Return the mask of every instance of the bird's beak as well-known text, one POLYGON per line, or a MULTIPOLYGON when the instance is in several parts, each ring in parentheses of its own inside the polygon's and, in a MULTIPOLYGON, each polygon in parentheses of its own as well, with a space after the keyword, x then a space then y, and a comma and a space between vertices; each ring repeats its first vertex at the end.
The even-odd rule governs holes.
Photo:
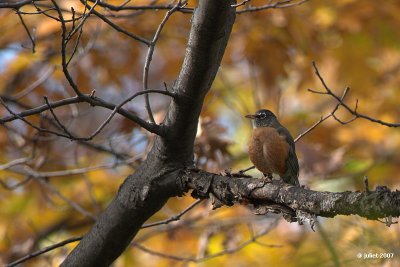
POLYGON ((250 115, 246 115, 245 117, 250 119, 254 119, 258 117, 257 116, 252 114, 250 115))

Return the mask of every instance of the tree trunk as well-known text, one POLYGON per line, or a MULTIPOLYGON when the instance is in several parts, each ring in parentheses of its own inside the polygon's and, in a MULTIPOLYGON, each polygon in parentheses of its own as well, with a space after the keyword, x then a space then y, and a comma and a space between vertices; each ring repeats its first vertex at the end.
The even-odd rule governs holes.
POLYGON ((143 223, 163 206, 170 197, 180 195, 186 190, 185 185, 176 182, 182 172, 183 168, 191 164, 193 156, 193 147, 198 121, 204 98, 210 87, 217 72, 228 41, 235 18, 235 9, 231 6, 235 1, 223 0, 200 0, 192 19, 192 26, 183 64, 173 90, 174 96, 164 121, 161 125, 163 136, 157 136, 154 145, 147 158, 134 174, 127 177, 113 200, 75 249, 68 256, 61 266, 109 266, 126 248, 140 229, 143 223))

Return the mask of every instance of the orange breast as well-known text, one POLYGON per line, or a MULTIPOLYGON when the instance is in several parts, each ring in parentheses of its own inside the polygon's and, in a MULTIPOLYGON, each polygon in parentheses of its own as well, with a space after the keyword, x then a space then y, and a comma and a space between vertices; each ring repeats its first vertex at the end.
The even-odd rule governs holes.
POLYGON ((250 159, 255 166, 260 171, 265 174, 270 173, 275 173, 283 176, 286 171, 286 161, 288 157, 289 146, 284 137, 280 135, 274 128, 270 127, 261 127, 253 129, 252 137, 249 143, 249 155, 250 159))

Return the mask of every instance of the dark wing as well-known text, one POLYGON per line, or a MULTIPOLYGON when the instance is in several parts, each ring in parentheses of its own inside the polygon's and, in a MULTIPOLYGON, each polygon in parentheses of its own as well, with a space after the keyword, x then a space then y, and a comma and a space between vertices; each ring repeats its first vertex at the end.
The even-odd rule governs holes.
POLYGON ((282 178, 286 183, 289 183, 298 186, 300 186, 298 179, 299 173, 299 166, 298 161, 295 150, 295 144, 293 139, 290 133, 286 128, 281 125, 280 124, 277 128, 278 133, 282 136, 284 136, 289 145, 289 148, 288 157, 286 161, 287 170, 286 171, 282 178))

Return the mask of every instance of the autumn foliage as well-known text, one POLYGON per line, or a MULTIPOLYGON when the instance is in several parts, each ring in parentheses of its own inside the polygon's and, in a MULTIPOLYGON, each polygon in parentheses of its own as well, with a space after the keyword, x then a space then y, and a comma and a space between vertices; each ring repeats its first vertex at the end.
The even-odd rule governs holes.
MULTIPOLYGON (((292 1, 254 12, 253 7, 267 5, 270 1, 254 0, 237 7, 237 18, 219 72, 205 100, 196 136, 194 161, 199 168, 216 173, 237 172, 251 166, 247 153, 247 144, 251 131, 250 122, 243 117, 260 108, 272 109, 295 138, 333 111, 338 101, 330 95, 314 93, 325 90, 311 62, 315 62, 328 87, 339 96, 349 87, 345 102, 361 114, 393 124, 400 122, 400 4, 397 0, 379 1, 292 1)), ((136 170, 153 144, 155 136, 128 118, 117 114, 90 140, 83 139, 92 135, 114 109, 82 103, 73 103, 0 124, 0 264, 6 264, 57 242, 85 234, 98 216, 112 199, 125 178, 136 170), (57 136, 53 132, 63 132, 59 124, 64 125, 73 136, 57 136)), ((75 93, 62 68, 62 30, 58 12, 54 7, 55 2, 63 14, 70 37, 65 47, 69 74, 82 93, 100 97, 116 105, 128 97, 143 90, 143 77, 149 47, 146 41, 137 40, 126 33, 151 41, 166 14, 173 6, 169 1, 101 1, 122 9, 116 10, 87 0, 88 6, 75 1, 38 1, 15 8, 0 8, 0 120, 20 112, 72 97, 75 93), (118 31, 96 15, 85 16, 93 5, 95 10, 118 27, 118 31), (157 5, 157 9, 123 8, 157 5)), ((400 266, 400 229, 398 223, 388 227, 380 221, 371 221, 355 216, 339 216, 332 219, 320 218, 314 233, 308 225, 289 224, 278 215, 257 216, 243 204, 212 210, 209 200, 200 201, 177 220, 167 220, 197 201, 189 195, 171 199, 148 223, 168 221, 142 230, 120 258, 115 262, 115 266, 195 266, 199 264, 206 266, 400 266), (359 259, 357 253, 394 253, 394 258, 359 259)), ((385 185, 393 189, 400 188, 400 133, 398 127, 389 127, 362 118, 343 124, 354 117, 342 105, 329 117, 295 143, 300 165, 300 183, 314 190, 335 192, 365 190, 364 177, 368 177, 370 190, 379 185, 385 185)), ((191 25, 191 15, 198 1, 189 1, 186 6, 170 15, 157 40, 149 67, 147 89, 170 91, 180 71, 191 25)), ((23 266, 58 266, 77 243, 73 242, 25 262, 23 266)), ((149 94, 155 121, 162 122, 170 101, 169 95, 149 94)), ((144 94, 123 105, 126 111, 148 121, 144 94)), ((250 170, 247 174, 260 177, 258 170, 250 170)))

